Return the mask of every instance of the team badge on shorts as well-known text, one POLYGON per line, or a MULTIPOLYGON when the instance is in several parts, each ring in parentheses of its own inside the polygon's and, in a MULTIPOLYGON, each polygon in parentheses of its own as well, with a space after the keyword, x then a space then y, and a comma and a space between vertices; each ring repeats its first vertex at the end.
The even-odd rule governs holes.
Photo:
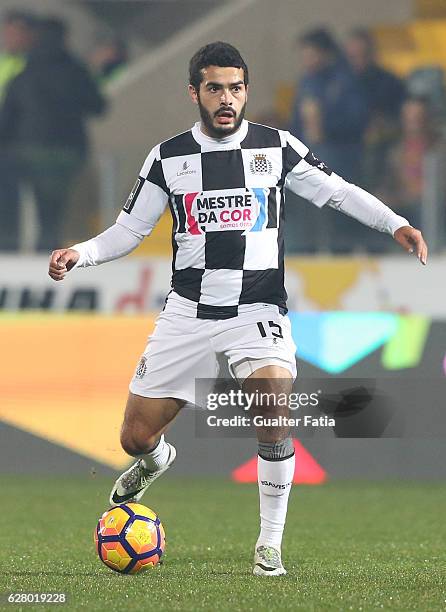
POLYGON ((147 360, 145 356, 142 356, 140 360, 136 369, 135 376, 136 378, 141 379, 143 378, 147 371, 147 360))

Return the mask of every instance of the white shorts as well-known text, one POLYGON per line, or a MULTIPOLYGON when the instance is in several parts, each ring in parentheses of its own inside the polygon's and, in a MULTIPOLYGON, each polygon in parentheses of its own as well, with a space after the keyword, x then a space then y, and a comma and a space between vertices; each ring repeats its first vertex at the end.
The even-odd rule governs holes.
POLYGON ((231 375, 241 383, 256 369, 269 365, 279 365, 288 370, 295 380, 297 374, 295 357, 296 347, 292 338, 289 317, 280 314, 277 306, 266 304, 253 304, 240 306, 238 316, 224 320, 198 319, 190 313, 196 313, 196 303, 171 292, 164 309, 157 318, 155 327, 130 384, 130 391, 134 394, 146 397, 160 398, 171 397, 193 403, 200 403, 196 397, 196 379, 215 380, 219 373, 218 357, 222 355, 226 358, 231 375))

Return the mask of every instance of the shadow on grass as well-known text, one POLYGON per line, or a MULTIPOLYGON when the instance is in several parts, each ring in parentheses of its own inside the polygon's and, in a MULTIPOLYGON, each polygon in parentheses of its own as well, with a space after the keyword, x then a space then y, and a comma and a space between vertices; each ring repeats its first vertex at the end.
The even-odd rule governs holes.
POLYGON ((93 577, 108 576, 108 573, 92 572, 80 572, 58 571, 24 571, 2 570, 2 574, 6 575, 19 576, 32 576, 36 577, 41 576, 64 577, 76 577, 80 576, 89 577, 93 577))
MULTIPOLYGON (((2 575, 7 575, 21 577, 82 577, 109 578, 112 576, 121 576, 135 578, 142 576, 146 578, 154 574, 165 579, 177 579, 178 575, 178 568, 171 567, 171 572, 165 567, 141 573, 137 575, 129 575, 111 571, 101 571, 101 570, 89 572, 65 571, 24 571, 2 570, 2 575)), ((237 578, 244 578, 252 576, 252 572, 247 570, 223 570, 202 568, 201 572, 211 577, 220 578, 230 577, 237 578)))
POLYGON ((222 576, 241 577, 245 577, 250 575, 250 573, 251 572, 239 570, 241 571, 236 571, 230 570, 232 571, 222 570, 211 570, 207 572, 210 576, 222 576))

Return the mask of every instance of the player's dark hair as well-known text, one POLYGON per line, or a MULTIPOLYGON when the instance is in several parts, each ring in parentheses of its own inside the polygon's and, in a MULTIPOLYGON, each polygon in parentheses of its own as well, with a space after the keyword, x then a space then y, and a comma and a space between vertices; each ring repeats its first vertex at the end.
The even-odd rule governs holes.
POLYGON ((228 43, 219 41, 205 45, 199 49, 190 60, 189 69, 189 83, 198 91, 203 78, 202 70, 208 66, 231 67, 239 68, 243 69, 244 75, 244 83, 248 86, 249 79, 247 66, 237 49, 228 43))

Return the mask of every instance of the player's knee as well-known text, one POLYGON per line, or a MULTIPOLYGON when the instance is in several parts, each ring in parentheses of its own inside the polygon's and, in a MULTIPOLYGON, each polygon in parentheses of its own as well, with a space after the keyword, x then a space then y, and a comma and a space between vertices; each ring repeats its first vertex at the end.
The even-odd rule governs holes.
MULTIPOLYGON (((257 375, 261 370, 246 378, 243 385, 243 390, 261 396, 261 394, 280 397, 291 392, 293 383, 292 378, 288 372, 281 368, 277 369, 284 373, 282 378, 272 378, 263 377, 259 378, 257 375)), ((266 371, 269 369, 265 368, 263 370, 266 371)))
POLYGON ((121 446, 126 453, 133 456, 148 453, 158 442, 159 438, 159 434, 150 430, 146 426, 139 424, 134 424, 131 426, 124 422, 121 431, 121 446))
POLYGON ((150 434, 150 433, 139 430, 131 429, 123 427, 120 439, 121 445, 124 451, 131 456, 135 456, 147 453, 158 443, 159 436, 150 434))
POLYGON ((135 441, 131 433, 123 429, 121 432, 120 441, 122 449, 128 454, 132 456, 136 455, 141 454, 140 450, 135 443, 135 441))

